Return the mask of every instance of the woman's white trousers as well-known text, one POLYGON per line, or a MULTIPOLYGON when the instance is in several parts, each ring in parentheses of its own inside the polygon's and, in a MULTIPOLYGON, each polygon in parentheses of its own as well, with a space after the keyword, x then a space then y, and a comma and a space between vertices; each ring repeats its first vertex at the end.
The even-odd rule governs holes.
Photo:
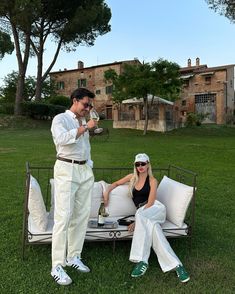
POLYGON ((148 259, 150 255, 151 246, 156 254, 161 268, 163 272, 166 272, 173 269, 182 263, 180 261, 172 249, 163 232, 161 226, 161 224, 165 222, 166 214, 166 209, 164 205, 158 201, 155 201, 154 205, 148 208, 144 209, 144 206, 138 209, 135 216, 135 228, 132 241, 130 256, 130 261, 136 262, 143 261, 148 263, 148 259))

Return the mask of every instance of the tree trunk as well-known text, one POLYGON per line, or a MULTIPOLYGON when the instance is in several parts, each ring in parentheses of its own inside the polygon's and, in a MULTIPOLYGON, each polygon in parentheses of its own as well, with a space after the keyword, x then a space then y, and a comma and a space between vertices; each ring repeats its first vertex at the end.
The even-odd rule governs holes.
POLYGON ((42 89, 42 69, 43 65, 42 56, 42 51, 40 50, 38 55, 38 59, 37 74, 36 87, 35 96, 35 100, 38 101, 41 99, 42 89))
MULTIPOLYGON (((39 100, 41 99, 42 91, 42 87, 43 83, 47 77, 50 71, 53 67, 58 57, 61 47, 62 43, 62 39, 59 40, 55 54, 51 63, 44 74, 42 76, 43 64, 43 55, 44 49, 43 45, 41 46, 40 47, 38 51, 37 51, 36 47, 32 46, 38 58, 38 64, 37 77, 35 95, 35 100, 39 100)), ((41 43, 43 44, 43 39, 41 43)))
POLYGON ((14 23, 11 22, 12 31, 14 39, 14 42, 18 64, 18 77, 16 93, 14 109, 14 115, 21 115, 22 111, 21 104, 23 100, 25 76, 29 58, 30 44, 30 33, 25 33, 25 43, 24 54, 24 58, 22 58, 21 50, 20 45, 20 38, 18 34, 17 29, 14 23))
POLYGON ((143 98, 144 100, 144 109, 145 119, 144 130, 143 135, 146 135, 147 134, 148 124, 148 103, 147 96, 143 98))
POLYGON ((15 102, 14 109, 14 115, 21 115, 22 113, 22 109, 21 105, 23 98, 24 89, 24 85, 25 75, 19 74, 18 77, 16 92, 15 102))

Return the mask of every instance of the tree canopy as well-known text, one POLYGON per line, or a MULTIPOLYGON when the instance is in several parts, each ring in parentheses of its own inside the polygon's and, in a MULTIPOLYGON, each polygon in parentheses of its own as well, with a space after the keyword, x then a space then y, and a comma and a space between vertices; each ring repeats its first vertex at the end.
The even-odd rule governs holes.
POLYGON ((0 31, 0 61, 5 55, 6 54, 11 54, 13 52, 14 48, 14 44, 12 43, 10 35, 9 35, 6 33, 2 31, 0 31))
POLYGON ((129 98, 143 98, 144 102, 145 118, 145 122, 144 135, 147 131, 148 119, 148 104, 147 95, 158 96, 168 100, 173 101, 179 98, 179 92, 180 92, 182 83, 180 79, 180 75, 179 71, 180 67, 177 63, 170 62, 164 59, 160 59, 155 62, 139 64, 124 64, 123 72, 119 75, 112 69, 105 72, 105 78, 108 82, 112 82, 114 87, 113 94, 114 101, 119 102, 129 98))
POLYGON ((34 55, 37 59, 37 78, 35 98, 40 100, 42 83, 46 78, 48 74, 54 65, 61 49, 68 51, 75 50, 77 46, 82 45, 92 46, 97 37, 110 31, 110 27, 109 23, 111 16, 111 11, 103 0, 10 0, 1 0, 0 5, 0 28, 11 31, 14 41, 19 71, 19 77, 17 87, 15 113, 20 115, 20 110, 19 105, 23 98, 23 91, 24 81, 28 63, 29 57, 34 55), (46 54, 46 44, 47 40, 54 41, 56 48, 52 60, 43 74, 43 68, 44 54, 46 54))
POLYGON ((234 0, 205 0, 210 8, 221 15, 223 15, 231 21, 229 22, 235 23, 235 5, 234 0))
MULTIPOLYGON (((5 76, 3 80, 3 84, 0 88, 0 98, 1 102, 6 103, 14 103, 15 98, 17 81, 18 77, 18 72, 14 71, 13 72, 5 76)), ((32 76, 27 76, 25 79, 24 96, 23 94, 24 100, 25 101, 31 101, 34 97, 35 92, 36 78, 32 76)), ((55 95, 55 91, 53 83, 50 82, 49 78, 48 78, 43 82, 42 87, 42 94, 44 98, 45 99, 51 96, 51 95, 55 95)))

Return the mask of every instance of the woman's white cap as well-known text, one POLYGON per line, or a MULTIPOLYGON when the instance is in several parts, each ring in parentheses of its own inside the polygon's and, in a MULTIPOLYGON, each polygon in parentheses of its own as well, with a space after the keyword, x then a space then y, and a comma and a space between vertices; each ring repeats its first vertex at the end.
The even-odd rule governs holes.
POLYGON ((150 161, 148 155, 144 153, 139 153, 141 154, 137 154, 135 157, 135 162, 134 160, 135 164, 137 162, 149 162, 150 161))

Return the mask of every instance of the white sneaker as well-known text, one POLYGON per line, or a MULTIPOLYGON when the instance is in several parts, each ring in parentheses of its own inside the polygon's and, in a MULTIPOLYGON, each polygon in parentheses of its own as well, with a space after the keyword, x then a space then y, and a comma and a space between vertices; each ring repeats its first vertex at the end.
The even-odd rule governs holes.
POLYGON ((61 265, 60 265, 56 266, 56 267, 52 269, 51 274, 51 275, 54 279, 59 285, 68 285, 72 283, 72 280, 64 270, 61 265))
POLYGON ((66 265, 69 266, 70 266, 82 272, 90 272, 90 269, 85 265, 83 263, 79 257, 77 256, 76 256, 72 258, 68 260, 67 259, 66 265))

